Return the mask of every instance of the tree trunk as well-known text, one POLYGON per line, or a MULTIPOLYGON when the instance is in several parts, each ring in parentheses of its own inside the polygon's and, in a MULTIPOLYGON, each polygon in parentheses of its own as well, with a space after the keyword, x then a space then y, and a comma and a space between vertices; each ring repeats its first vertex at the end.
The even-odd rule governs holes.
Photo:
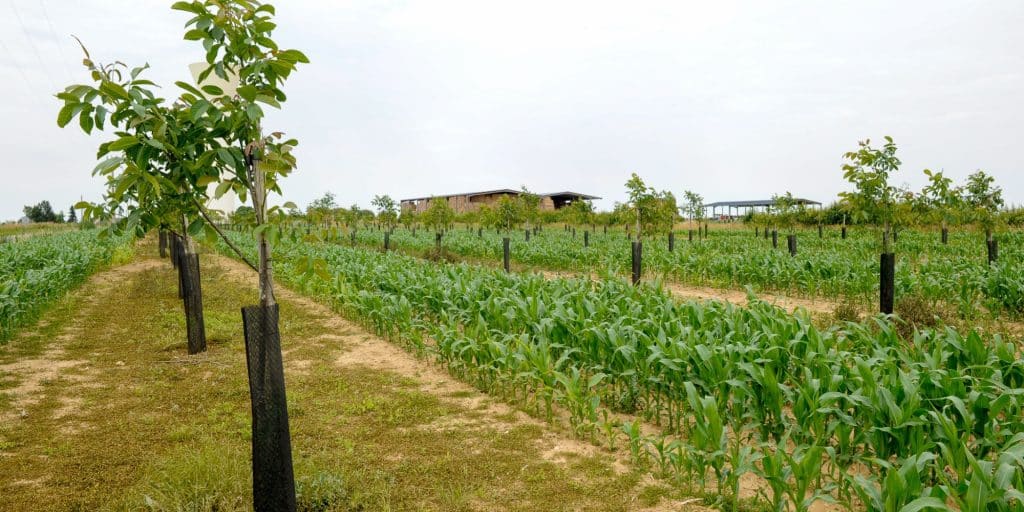
POLYGON ((242 308, 246 349, 246 358, 251 398, 252 434, 253 505, 256 512, 287 511, 296 511, 296 500, 292 465, 289 424, 278 324, 279 307, 275 304, 268 306, 250 306, 242 308))
POLYGON ((166 231, 160 229, 159 234, 159 255, 161 259, 167 257, 167 253, 168 235, 166 231))
POLYGON ((187 331, 188 347, 188 354, 197 354, 206 350, 205 324, 203 315, 202 296, 200 277, 199 257, 195 250, 195 245, 187 231, 187 223, 182 215, 183 234, 179 244, 179 261, 178 265, 180 290, 180 296, 183 300, 187 331))
MULTIPOLYGON (((279 331, 279 311, 273 290, 271 248, 265 232, 261 232, 258 240, 259 304, 242 308, 252 411, 252 445, 253 503, 255 512, 276 511, 294 512, 296 508, 295 484, 291 456, 290 434, 279 331)), ((250 158, 249 165, 252 198, 258 225, 266 223, 266 186, 264 171, 250 158)))
POLYGON ((641 279, 642 265, 642 242, 639 240, 632 242, 632 283, 635 285, 639 284, 641 279))
POLYGON ((998 260, 998 242, 993 236, 990 230, 986 230, 986 235, 987 257, 988 261, 990 265, 996 263, 998 260))
POLYGON ((880 258, 880 296, 879 300, 880 312, 884 314, 892 314, 894 310, 894 271, 895 255, 892 253, 883 253, 880 258))
POLYGON ((506 273, 510 272, 510 238, 504 236, 503 241, 503 266, 506 273))
POLYGON ((205 334, 205 324, 203 308, 199 259, 199 254, 186 252, 182 257, 182 262, 181 266, 183 287, 183 300, 186 319, 188 346, 188 353, 192 355, 207 351, 207 342, 205 334))

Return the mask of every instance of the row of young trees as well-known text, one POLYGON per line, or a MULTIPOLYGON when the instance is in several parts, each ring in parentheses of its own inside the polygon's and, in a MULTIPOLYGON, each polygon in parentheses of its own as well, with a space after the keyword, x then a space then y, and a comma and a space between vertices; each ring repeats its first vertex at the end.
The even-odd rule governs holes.
MULTIPOLYGON (((503 196, 493 205, 481 205, 476 211, 456 213, 445 200, 430 200, 426 210, 419 212, 409 209, 399 210, 398 204, 388 195, 375 196, 371 203, 373 210, 364 209, 356 205, 346 208, 337 205, 334 194, 328 192, 308 205, 304 213, 294 208, 289 213, 293 218, 316 224, 339 224, 354 227, 370 224, 379 224, 386 227, 419 225, 438 230, 448 229, 453 223, 472 224, 488 228, 508 230, 560 223, 576 226, 625 226, 647 235, 668 232, 674 224, 684 218, 700 221, 704 218, 703 197, 691 191, 684 191, 685 204, 679 208, 674 195, 668 191, 659 191, 647 186, 635 172, 627 183, 630 200, 625 203, 616 203, 612 211, 598 213, 590 200, 576 200, 557 210, 541 210, 541 196, 531 192, 524 186, 516 196, 503 196)), ((251 215, 251 209, 241 206, 232 217, 232 222, 244 223, 251 215)))
POLYGON ((985 231, 987 240, 991 240, 992 233, 1003 224, 1002 210, 1005 206, 1001 188, 995 185, 994 178, 980 170, 970 175, 962 186, 954 186, 952 180, 939 171, 923 170, 930 182, 919 193, 895 186, 890 182, 902 163, 896 154, 897 146, 891 137, 885 137, 884 145, 877 148, 872 146, 870 140, 861 141, 857 150, 844 154, 844 178, 853 186, 853 190, 841 193, 840 207, 856 221, 882 229, 883 251, 888 252, 888 241, 894 229, 924 225, 941 225, 944 242, 946 231, 951 224, 974 224, 985 231))
MULTIPOLYGON (((924 226, 940 226, 945 234, 951 226, 976 224, 989 233, 1004 225, 1020 223, 1016 219, 1020 212, 1004 210, 1001 188, 995 185, 993 177, 980 170, 970 175, 964 184, 957 186, 942 172, 924 170, 929 182, 921 191, 915 192, 906 187, 895 187, 889 183, 891 176, 900 166, 895 144, 886 138, 886 145, 876 149, 864 140, 858 150, 844 155, 844 174, 855 190, 841 193, 839 201, 823 209, 809 209, 789 192, 773 196, 772 205, 763 213, 750 213, 743 218, 746 223, 769 229, 793 230, 799 225, 876 225, 891 230, 924 226)), ((305 213, 292 209, 291 215, 309 222, 360 225, 375 223, 390 227, 401 224, 407 227, 418 224, 443 230, 455 222, 505 230, 557 223, 579 226, 622 226, 643 236, 668 233, 679 221, 688 220, 699 225, 707 219, 702 195, 689 190, 683 192, 681 205, 672 192, 650 187, 634 172, 625 185, 628 198, 626 202, 616 203, 611 211, 597 212, 590 201, 575 201, 560 210, 544 211, 539 209, 540 198, 523 187, 518 197, 503 196, 494 206, 483 205, 475 212, 454 213, 446 201, 431 200, 427 211, 399 210, 398 203, 386 195, 376 196, 371 203, 375 210, 367 210, 353 204, 349 209, 338 207, 331 192, 309 204, 305 213)), ((245 206, 236 211, 235 219, 244 219, 251 214, 245 206)))

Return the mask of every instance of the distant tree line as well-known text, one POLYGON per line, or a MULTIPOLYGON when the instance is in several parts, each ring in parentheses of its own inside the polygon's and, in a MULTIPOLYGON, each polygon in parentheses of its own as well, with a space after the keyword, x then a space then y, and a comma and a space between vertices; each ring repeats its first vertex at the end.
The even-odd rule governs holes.
POLYGON ((69 222, 70 223, 78 223, 76 210, 72 207, 68 209, 67 218, 62 211, 54 212, 52 207, 49 201, 44 200, 34 205, 23 206, 23 210, 24 214, 30 221, 38 223, 46 222, 59 223, 69 222))

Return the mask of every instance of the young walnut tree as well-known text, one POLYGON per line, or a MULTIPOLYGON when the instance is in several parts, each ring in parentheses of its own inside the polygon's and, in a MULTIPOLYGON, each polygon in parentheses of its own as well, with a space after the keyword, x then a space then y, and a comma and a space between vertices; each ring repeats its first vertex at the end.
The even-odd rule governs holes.
POLYGON ((844 178, 855 187, 855 191, 840 193, 842 198, 851 208, 859 220, 883 226, 883 253, 889 253, 889 231, 894 220, 897 189, 889 183, 890 176, 899 169, 901 162, 896 155, 897 147, 892 138, 886 136, 884 145, 880 148, 871 147, 870 140, 860 141, 858 151, 847 152, 843 157, 848 162, 843 164, 844 178))
MULTIPOLYGON (((226 91, 215 85, 194 86, 184 81, 175 82, 183 92, 171 102, 156 95, 157 85, 140 77, 148 65, 129 69, 124 63, 97 64, 83 47, 92 85, 72 85, 57 95, 64 103, 56 121, 64 127, 77 118, 79 126, 85 133, 110 128, 116 137, 101 144, 97 157, 103 159, 93 172, 107 179, 107 190, 101 205, 80 204, 85 222, 92 218, 113 219, 112 229, 131 231, 140 236, 153 228, 172 229, 180 223, 182 235, 218 236, 245 258, 217 228, 205 207, 214 186, 214 198, 233 192, 245 203, 251 196, 258 241, 258 265, 249 264, 259 272, 259 303, 264 309, 275 306, 271 268, 271 243, 281 236, 281 229, 273 220, 295 205, 268 206, 268 193, 280 193, 279 180, 289 174, 296 164, 291 151, 298 143, 278 132, 263 133, 264 107, 280 108, 286 97, 282 87, 299 63, 309 63, 302 51, 280 49, 273 38, 275 7, 252 0, 177 1, 171 8, 190 14, 184 39, 202 44, 206 65, 196 81, 203 85, 212 74, 227 82, 238 81, 236 91, 226 91)), ((251 365, 255 357, 270 370, 269 384, 253 381, 253 367, 249 368, 254 414, 254 503, 257 510, 294 509, 295 503, 279 345, 264 345, 269 337, 255 340, 254 356, 246 346, 251 365), (276 474, 257 475, 257 442, 265 442, 280 455, 276 474), (272 439, 258 439, 256 409, 272 402, 272 439)), ((269 331, 276 333, 276 307, 269 331)))

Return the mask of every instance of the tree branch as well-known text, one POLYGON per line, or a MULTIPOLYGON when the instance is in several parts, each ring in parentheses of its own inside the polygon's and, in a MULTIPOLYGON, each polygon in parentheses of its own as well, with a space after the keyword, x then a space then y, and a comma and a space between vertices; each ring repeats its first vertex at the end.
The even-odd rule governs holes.
POLYGON ((258 268, 251 262, 245 256, 230 240, 217 225, 208 215, 204 207, 193 197, 192 199, 203 217, 213 228, 233 251, 251 268, 255 271, 259 272, 258 268))

